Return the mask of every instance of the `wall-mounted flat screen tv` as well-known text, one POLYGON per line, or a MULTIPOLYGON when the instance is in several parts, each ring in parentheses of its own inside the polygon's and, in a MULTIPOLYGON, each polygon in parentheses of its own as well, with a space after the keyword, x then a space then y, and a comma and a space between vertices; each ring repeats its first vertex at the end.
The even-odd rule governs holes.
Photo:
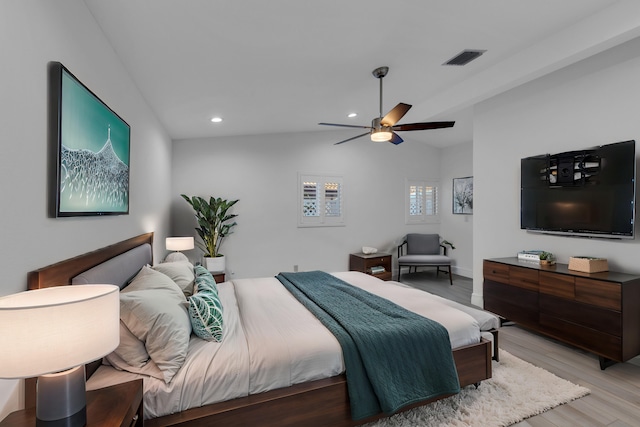
POLYGON ((53 62, 49 64, 50 104, 50 177, 49 188, 50 198, 49 208, 51 217, 89 216, 96 215, 120 215, 129 213, 130 126, 59 62, 53 62))
POLYGON ((631 140, 586 149, 555 154, 547 154, 521 159, 521 228, 529 231, 578 236, 610 238, 634 238, 636 157, 635 152, 635 141, 631 140))

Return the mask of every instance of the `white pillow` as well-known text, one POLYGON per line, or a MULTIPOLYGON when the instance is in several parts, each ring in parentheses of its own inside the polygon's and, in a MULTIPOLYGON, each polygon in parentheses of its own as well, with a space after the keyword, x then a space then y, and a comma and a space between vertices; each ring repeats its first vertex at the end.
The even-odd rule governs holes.
POLYGON ((164 380, 164 374, 151 359, 144 366, 138 367, 134 367, 130 365, 116 354, 112 353, 106 358, 109 364, 118 370, 130 372, 138 374, 147 375, 156 378, 160 380, 164 380))
POLYGON ((195 278, 193 265, 187 261, 179 261, 177 262, 168 262, 159 264, 152 267, 153 270, 164 274, 173 280, 181 289, 187 298, 193 294, 194 282, 195 278))
POLYGON ((181 289, 167 276, 148 267, 143 267, 130 284, 120 293, 120 316, 122 321, 132 334, 143 342, 146 350, 152 360, 163 373, 165 383, 169 383, 175 374, 184 362, 186 355, 191 332, 191 325, 187 309, 187 301, 181 289))
POLYGON ((131 333, 124 323, 120 320, 120 341, 118 347, 111 353, 105 357, 110 364, 113 365, 111 359, 113 354, 117 355, 117 357, 125 362, 130 366, 139 368, 145 365, 149 359, 149 355, 146 350, 144 343, 131 333))

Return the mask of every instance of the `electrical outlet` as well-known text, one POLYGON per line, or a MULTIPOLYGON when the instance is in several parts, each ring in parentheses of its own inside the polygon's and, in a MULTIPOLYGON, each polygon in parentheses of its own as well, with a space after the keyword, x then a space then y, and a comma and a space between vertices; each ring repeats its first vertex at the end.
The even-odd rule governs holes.
POLYGON ((293 272, 298 272, 298 266, 297 264, 293 266, 293 272))

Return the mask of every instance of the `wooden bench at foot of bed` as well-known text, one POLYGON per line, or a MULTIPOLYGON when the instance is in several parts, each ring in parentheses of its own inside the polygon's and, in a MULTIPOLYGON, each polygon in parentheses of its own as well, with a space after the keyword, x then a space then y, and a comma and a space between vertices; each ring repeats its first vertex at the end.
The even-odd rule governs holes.
MULTIPOLYGON (((334 377, 296 385, 289 387, 187 410, 182 412, 153 419, 145 420, 145 427, 176 426, 185 426, 196 427, 201 426, 226 425, 276 426, 280 427, 289 426, 352 426, 382 418, 382 415, 355 422, 351 420, 346 378, 343 374, 334 377)), ((491 342, 483 338, 480 343, 458 348, 453 353, 461 387, 479 383, 492 376, 491 353, 491 342)), ((443 396, 411 406, 419 406, 447 397, 443 396)))

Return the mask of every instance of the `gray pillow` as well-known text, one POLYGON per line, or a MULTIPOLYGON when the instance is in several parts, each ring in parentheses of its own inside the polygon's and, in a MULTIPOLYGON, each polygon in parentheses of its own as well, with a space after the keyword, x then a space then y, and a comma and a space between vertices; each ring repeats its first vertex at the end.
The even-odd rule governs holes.
POLYGON ((148 363, 140 367, 135 367, 130 365, 115 353, 111 353, 106 359, 109 364, 110 365, 118 370, 124 371, 150 376, 156 378, 160 380, 164 380, 164 374, 156 365, 153 360, 149 359, 148 363))
POLYGON ((151 268, 154 270, 164 274, 173 280, 182 290, 186 297, 192 296, 193 292, 195 276, 194 273, 194 267, 189 261, 180 261, 178 262, 167 262, 156 265, 151 268))
POLYGON ((112 358, 114 354, 120 359, 126 362, 130 366, 139 368, 145 365, 149 359, 149 355, 146 350, 144 343, 131 333, 124 323, 120 320, 120 341, 118 347, 110 354, 105 357, 110 364, 113 365, 112 358))
POLYGON ((187 301, 181 289, 167 276, 148 267, 144 267, 126 288, 122 291, 120 297, 120 312, 121 320, 133 335, 143 342, 146 350, 150 357, 163 374, 165 383, 169 383, 185 360, 191 332, 191 325, 187 309, 187 301))

